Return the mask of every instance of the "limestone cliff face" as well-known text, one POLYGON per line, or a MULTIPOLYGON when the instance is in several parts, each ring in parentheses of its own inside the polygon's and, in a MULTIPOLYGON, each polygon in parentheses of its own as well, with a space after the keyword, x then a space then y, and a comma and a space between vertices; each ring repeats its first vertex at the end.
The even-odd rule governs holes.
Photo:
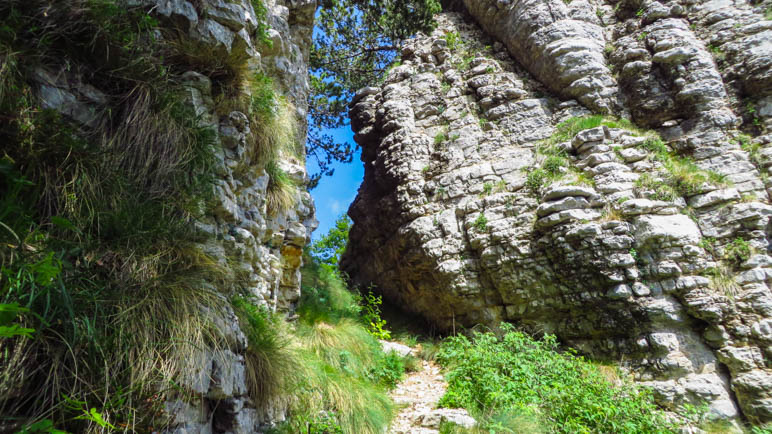
POLYGON ((365 179, 349 212, 354 222, 342 268, 359 284, 374 283, 389 300, 423 315, 445 329, 509 321, 539 332, 555 333, 569 345, 598 358, 615 361, 630 369, 638 380, 654 388, 657 401, 672 409, 683 403, 709 403, 712 413, 724 418, 746 417, 753 422, 772 422, 772 309, 768 174, 772 120, 772 22, 763 19, 769 4, 722 1, 620 2, 615 4, 583 0, 464 0, 470 16, 440 14, 436 31, 405 43, 400 65, 391 70, 381 87, 363 88, 351 103, 351 118, 365 167, 365 179), (596 120, 557 141, 553 135, 581 117, 603 113, 631 120, 639 127, 657 130, 669 147, 655 149, 634 125, 596 120), (702 176, 695 187, 665 190, 666 181, 689 175, 702 176), (750 247, 738 260, 734 251, 750 247))
MULTIPOLYGON (((201 123, 216 132, 217 175, 211 200, 206 206, 205 217, 195 222, 197 229, 208 235, 206 243, 198 248, 219 263, 232 278, 224 288, 221 281, 208 282, 226 299, 235 294, 246 295, 254 302, 275 311, 291 313, 300 295, 300 270, 302 249, 317 225, 312 199, 304 187, 307 177, 303 156, 280 159, 277 163, 299 187, 293 206, 273 212, 267 207, 269 175, 251 160, 247 142, 250 128, 247 116, 237 110, 221 115, 216 111, 212 81, 191 60, 188 72, 182 74, 186 100, 200 117, 201 123)), ((202 52, 211 57, 203 62, 230 61, 244 62, 245 75, 261 72, 269 77, 294 110, 297 143, 305 143, 308 85, 307 66, 316 0, 266 0, 268 32, 272 44, 261 43, 255 35, 259 21, 251 0, 129 0, 130 5, 147 7, 158 20, 164 33, 178 35, 181 44, 190 44, 193 57, 202 52)), ((234 433, 260 432, 260 426, 284 419, 284 407, 280 401, 266 408, 258 408, 248 397, 244 356, 248 343, 232 310, 227 308, 225 317, 211 318, 229 343, 228 349, 197 349, 193 355, 196 369, 180 379, 180 385, 193 394, 193 398, 166 403, 165 408, 172 421, 168 432, 195 433, 229 432, 234 433)), ((37 72, 42 105, 57 110, 71 120, 87 125, 105 102, 103 94, 92 86, 75 84, 80 81, 65 71, 41 71, 37 72)), ((249 89, 245 86, 236 98, 242 98, 249 89)))

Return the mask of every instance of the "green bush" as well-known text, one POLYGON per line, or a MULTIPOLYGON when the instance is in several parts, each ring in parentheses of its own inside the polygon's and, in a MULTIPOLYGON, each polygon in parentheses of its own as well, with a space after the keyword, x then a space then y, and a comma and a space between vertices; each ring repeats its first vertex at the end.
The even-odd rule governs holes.
POLYGON ((478 232, 483 232, 487 230, 487 225, 488 221, 486 215, 485 217, 484 213, 480 213, 478 217, 475 220, 472 225, 478 232))
POLYGON ((548 183, 549 179, 549 174, 543 169, 539 168, 528 172, 525 183, 526 188, 527 188, 532 196, 538 196, 540 192, 542 187, 548 183))
POLYGON ((406 370, 405 359, 393 350, 378 359, 376 364, 369 372, 372 379, 376 384, 380 384, 389 389, 394 389, 403 378, 406 370))
POLYGON ((738 237, 724 247, 724 259, 734 266, 738 266, 749 259, 753 252, 751 245, 745 240, 738 237))
POLYGON ((368 292, 363 298, 363 312, 362 312, 364 323, 368 328, 368 332, 377 339, 390 339, 391 335, 389 330, 385 329, 386 322, 387 321, 381 318, 381 312, 382 296, 373 294, 372 290, 368 290, 368 292))
POLYGON ((460 36, 459 32, 445 32, 444 38, 447 43, 448 49, 452 52, 454 51, 463 43, 460 36))
POLYGON ((546 432, 580 433, 585 432, 669 433, 674 431, 654 404, 649 392, 626 383, 620 386, 612 385, 596 367, 571 351, 560 351, 555 336, 548 335, 542 340, 536 340, 518 331, 508 324, 502 324, 503 335, 499 337, 492 333, 473 333, 472 337, 459 336, 447 338, 436 358, 448 371, 448 389, 440 401, 441 406, 466 408, 481 419, 483 425, 496 422, 486 417, 494 415, 506 415, 513 420, 537 418, 546 432))

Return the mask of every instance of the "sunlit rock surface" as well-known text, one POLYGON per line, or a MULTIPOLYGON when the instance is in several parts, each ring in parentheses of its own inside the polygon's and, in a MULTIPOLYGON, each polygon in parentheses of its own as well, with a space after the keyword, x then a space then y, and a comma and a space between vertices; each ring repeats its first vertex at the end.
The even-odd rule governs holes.
POLYGON ((659 403, 674 410, 684 403, 706 403, 715 417, 772 422, 772 308, 768 178, 772 120, 770 71, 772 24, 763 15, 769 1, 755 5, 732 1, 628 2, 464 0, 471 16, 441 14, 437 30, 405 43, 400 64, 392 69, 381 86, 362 89, 351 103, 351 123, 361 148, 366 177, 349 212, 354 222, 342 267, 357 284, 375 284, 388 300, 424 316, 445 329, 510 321, 534 331, 557 334, 564 342, 593 357, 617 362, 654 390, 659 403), (637 126, 660 133, 672 153, 692 159, 697 169, 714 177, 685 196, 662 197, 646 181, 669 176, 663 162, 641 144, 647 139, 633 128, 590 127, 553 146, 567 157, 566 175, 549 185, 527 185, 529 172, 543 165, 548 156, 538 151, 563 120, 602 112, 632 120, 637 126), (743 263, 727 265, 725 256, 739 237, 753 248, 743 263))

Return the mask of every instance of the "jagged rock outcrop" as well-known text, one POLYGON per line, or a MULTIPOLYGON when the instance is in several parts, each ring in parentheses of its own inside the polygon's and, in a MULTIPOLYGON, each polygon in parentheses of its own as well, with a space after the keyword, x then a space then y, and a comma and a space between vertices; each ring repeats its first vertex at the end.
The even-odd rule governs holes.
POLYGON ((767 63, 772 59, 770 24, 762 14, 770 5, 709 1, 600 3, 594 2, 464 0, 470 16, 443 13, 433 34, 405 42, 400 65, 392 69, 381 86, 362 89, 351 103, 351 119, 365 167, 365 179, 349 212, 354 222, 342 268, 360 285, 374 283, 389 301, 423 315, 445 329, 510 321, 537 332, 556 333, 564 342, 596 358, 618 362, 655 391, 658 402, 674 411, 683 403, 707 403, 715 416, 730 419, 744 417, 755 423, 772 421, 772 302, 769 233, 770 203, 768 178, 772 115, 767 108, 772 94, 767 63), (576 121, 594 113, 609 113, 632 120, 640 127, 657 129, 667 147, 626 122, 576 121))
MULTIPOLYGON (((212 79, 190 62, 190 70, 182 75, 185 102, 193 107, 203 127, 208 127, 217 134, 214 146, 217 162, 213 196, 205 206, 205 216, 195 222, 196 228, 208 240, 198 248, 235 279, 227 279, 239 288, 223 287, 220 280, 205 283, 216 288, 225 300, 235 294, 248 295, 251 301, 275 311, 291 313, 300 295, 300 271, 302 252, 316 226, 313 201, 305 188, 299 186, 293 207, 271 211, 267 208, 269 175, 252 162, 247 139, 251 131, 248 116, 238 110, 219 115, 215 104, 212 79)), ((272 79, 277 89, 296 111, 290 114, 298 130, 291 132, 300 144, 305 142, 308 85, 307 64, 316 2, 312 0, 265 1, 268 45, 257 37, 258 18, 251 0, 188 1, 184 0, 130 0, 127 5, 147 7, 160 23, 165 35, 176 35, 193 56, 203 53, 211 57, 199 61, 245 63, 245 75, 261 72, 272 79)), ((200 312, 209 317, 228 342, 228 348, 196 348, 190 364, 196 368, 179 379, 179 386, 191 393, 192 397, 165 403, 164 408, 171 421, 168 433, 246 433, 261 432, 261 426, 283 420, 287 407, 280 401, 261 407, 249 399, 244 355, 249 345, 236 316, 226 303, 226 313, 200 312)), ((57 110, 68 119, 94 128, 95 116, 107 103, 104 94, 65 71, 53 72, 40 69, 36 74, 42 107, 57 110)), ((280 159, 277 163, 296 185, 303 186, 308 181, 303 156, 280 159)), ((234 99, 242 98, 249 89, 244 86, 234 99)))

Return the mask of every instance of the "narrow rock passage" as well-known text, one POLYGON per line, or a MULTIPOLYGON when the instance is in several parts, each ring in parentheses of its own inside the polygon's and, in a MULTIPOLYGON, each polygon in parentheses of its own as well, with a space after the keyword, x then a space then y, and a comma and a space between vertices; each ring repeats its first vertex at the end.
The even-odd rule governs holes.
POLYGON ((447 385, 439 366, 432 361, 421 360, 421 370, 414 372, 410 372, 391 394, 392 398, 401 409, 393 422, 389 434, 434 434, 439 432, 440 423, 444 420, 468 427, 474 426, 475 421, 464 409, 451 409, 437 408, 437 403, 445 392, 447 385))

